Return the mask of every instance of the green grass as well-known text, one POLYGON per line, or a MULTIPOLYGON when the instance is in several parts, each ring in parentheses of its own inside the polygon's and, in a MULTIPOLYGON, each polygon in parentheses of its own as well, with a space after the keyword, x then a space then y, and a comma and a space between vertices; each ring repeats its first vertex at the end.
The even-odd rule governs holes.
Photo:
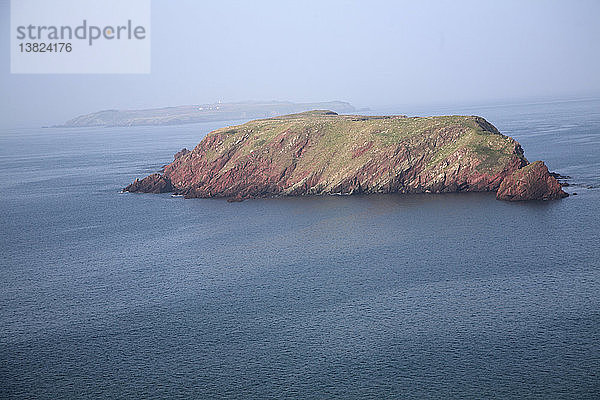
MULTIPOLYGON (((459 135, 455 141, 434 147, 426 168, 433 168, 457 151, 462 151, 481 160, 480 169, 493 169, 499 166, 511 155, 514 143, 510 138, 493 131, 493 127, 485 129, 481 126, 485 120, 472 116, 401 117, 377 116, 373 117, 338 115, 325 110, 316 110, 302 113, 260 120, 251 121, 241 125, 223 128, 213 131, 208 135, 219 134, 224 135, 224 143, 220 148, 221 152, 228 151, 233 145, 238 146, 235 158, 243 157, 253 151, 272 151, 274 139, 285 132, 285 137, 291 139, 295 136, 310 135, 313 146, 304 163, 306 168, 326 168, 333 173, 355 167, 361 163, 352 159, 353 151, 367 142, 373 142, 373 147, 370 151, 393 148, 402 143, 411 148, 428 148, 441 139, 442 134, 459 135)), ((275 158, 291 156, 280 153, 270 155, 275 158)), ((211 157, 219 156, 216 151, 211 157)))

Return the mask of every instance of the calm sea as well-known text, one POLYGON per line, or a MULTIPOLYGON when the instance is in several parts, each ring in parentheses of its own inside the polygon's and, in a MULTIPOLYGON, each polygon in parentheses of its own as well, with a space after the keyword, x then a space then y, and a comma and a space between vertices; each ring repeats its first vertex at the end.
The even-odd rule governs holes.
POLYGON ((463 398, 598 399, 600 391, 600 100, 434 110, 430 113, 462 113, 483 115, 503 132, 520 140, 530 161, 544 159, 551 170, 573 177, 568 191, 579 194, 560 201, 509 204, 495 200, 494 194, 400 195, 263 199, 230 204, 223 200, 174 198, 169 195, 118 194, 127 183, 161 168, 181 147, 193 148, 207 132, 226 123, 163 127, 3 130, 0 134, 0 387, 0 397, 23 399, 91 398, 302 399, 463 398))

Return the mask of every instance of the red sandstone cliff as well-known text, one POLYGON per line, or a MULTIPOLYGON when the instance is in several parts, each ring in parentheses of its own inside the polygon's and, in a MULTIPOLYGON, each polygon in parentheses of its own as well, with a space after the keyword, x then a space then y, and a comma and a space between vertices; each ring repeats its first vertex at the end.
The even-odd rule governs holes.
POLYGON ((513 201, 532 200, 550 200, 562 198, 569 195, 563 191, 561 186, 555 177, 551 176, 545 164, 541 161, 536 161, 514 172, 503 180, 497 192, 497 198, 501 200, 513 201))

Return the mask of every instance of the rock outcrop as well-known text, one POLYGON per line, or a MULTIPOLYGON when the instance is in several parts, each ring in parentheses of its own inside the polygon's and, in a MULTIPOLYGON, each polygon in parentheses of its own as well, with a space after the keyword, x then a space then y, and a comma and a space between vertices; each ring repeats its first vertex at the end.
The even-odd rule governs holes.
POLYGON ((174 155, 174 158, 175 160, 191 152, 186 148, 184 148, 178 152, 174 155))
POLYGON ((497 198, 501 200, 513 201, 534 200, 550 200, 563 198, 569 195, 562 190, 561 185, 555 177, 549 171, 546 165, 541 161, 536 161, 515 171, 504 179, 497 192, 497 198))
POLYGON ((235 201, 256 197, 316 195, 322 194, 468 192, 496 191, 506 177, 528 164, 521 147, 514 139, 503 135, 492 125, 483 118, 474 116, 452 116, 428 117, 339 115, 330 111, 312 111, 273 118, 252 121, 245 124, 216 130, 210 133, 190 152, 178 152, 173 163, 166 165, 162 174, 154 174, 130 185, 124 190, 132 192, 174 192, 188 197, 223 197, 235 201))
POLYGON ((123 191, 130 192, 158 193, 164 193, 173 191, 174 189, 169 179, 159 174, 155 173, 148 176, 140 180, 136 178, 133 183, 127 186, 123 191))

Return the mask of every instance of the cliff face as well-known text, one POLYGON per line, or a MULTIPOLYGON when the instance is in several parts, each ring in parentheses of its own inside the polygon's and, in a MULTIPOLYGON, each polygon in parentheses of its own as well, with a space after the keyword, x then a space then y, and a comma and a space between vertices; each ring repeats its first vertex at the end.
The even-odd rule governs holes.
POLYGON ((417 118, 398 116, 371 117, 339 115, 330 111, 314 111, 275 118, 252 121, 242 125, 220 129, 210 133, 189 153, 179 154, 173 162, 166 166, 162 175, 154 174, 125 188, 129 192, 174 192, 190 197, 223 197, 238 199, 284 195, 375 193, 409 193, 475 191, 497 191, 503 179, 528 164, 520 145, 514 139, 500 134, 496 128, 482 118, 473 116, 452 116, 417 118))

